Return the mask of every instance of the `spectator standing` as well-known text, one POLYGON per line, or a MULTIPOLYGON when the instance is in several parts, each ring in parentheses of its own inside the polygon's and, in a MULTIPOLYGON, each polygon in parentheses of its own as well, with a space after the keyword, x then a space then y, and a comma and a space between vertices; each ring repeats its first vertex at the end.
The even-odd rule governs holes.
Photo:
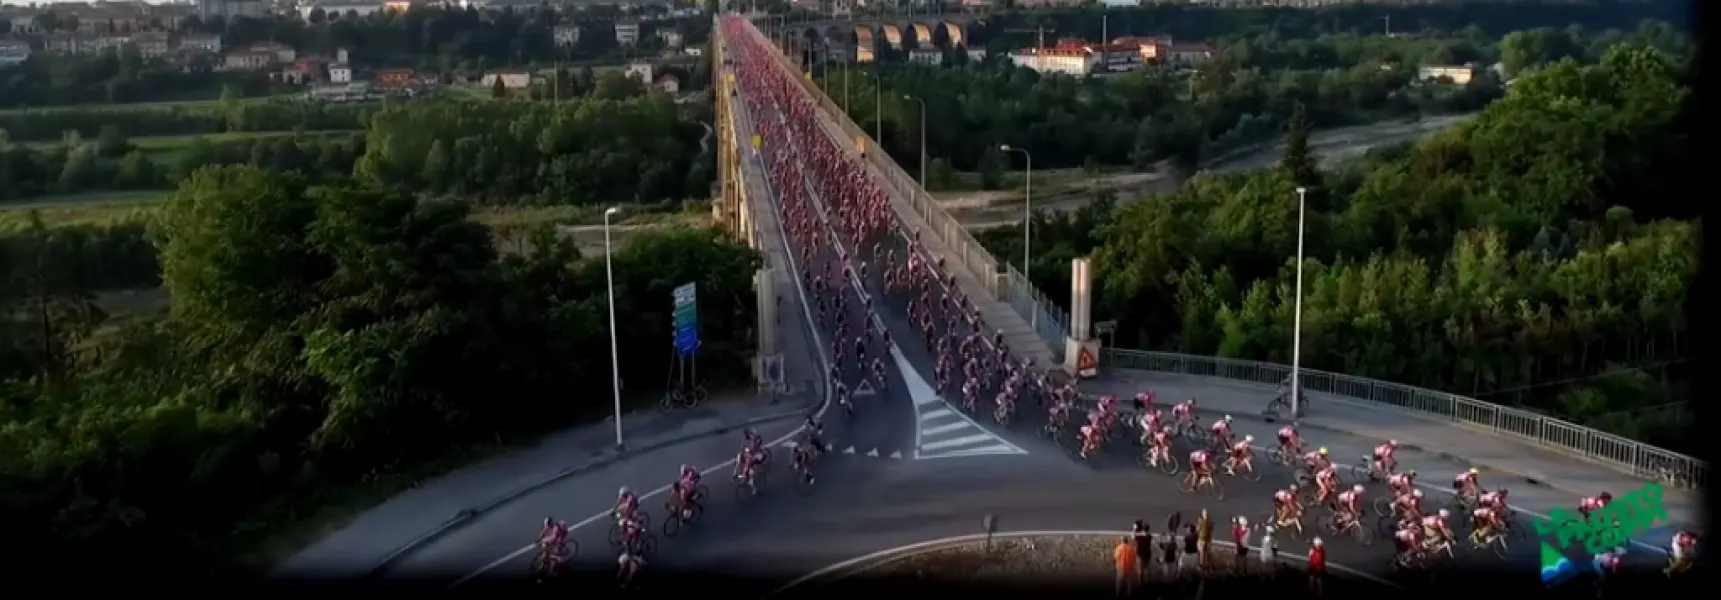
POLYGON ((1202 509, 1196 524, 1199 559, 1199 564, 1202 569, 1206 569, 1209 565, 1211 543, 1214 524, 1206 509, 1202 509))
POLYGON ((1132 593, 1139 575, 1139 564, 1134 542, 1132 537, 1120 537, 1113 553, 1116 571, 1115 594, 1120 598, 1132 593))
POLYGON ((1135 548, 1138 560, 1138 571, 1137 575, 1138 581, 1145 580, 1152 565, 1152 541, 1151 528, 1141 520, 1137 520, 1133 523, 1132 532, 1132 543, 1135 548))
POLYGON ((1192 570, 1198 570, 1199 551, 1197 526, 1193 523, 1185 524, 1183 539, 1183 552, 1179 560, 1179 570, 1180 576, 1192 570))
POLYGON ((1326 562, 1326 554, 1322 538, 1316 537, 1313 541, 1308 557, 1310 591, 1317 597, 1322 594, 1326 562))
POLYGON ((1160 557, 1164 577, 1169 580, 1177 576, 1178 545, 1174 529, 1169 529, 1161 535, 1159 543, 1160 557))
POLYGON ((1231 531, 1235 550, 1234 565, 1240 570, 1246 568, 1247 552, 1248 554, 1250 532, 1249 523, 1245 517, 1239 517, 1234 518, 1231 531))

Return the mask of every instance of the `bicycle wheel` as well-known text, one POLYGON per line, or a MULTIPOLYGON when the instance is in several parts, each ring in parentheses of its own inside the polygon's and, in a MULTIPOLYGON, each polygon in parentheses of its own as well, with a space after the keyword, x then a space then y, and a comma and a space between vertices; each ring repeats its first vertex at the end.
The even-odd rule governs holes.
POLYGON ((684 400, 685 404, 683 406, 686 408, 693 408, 704 402, 708 397, 708 391, 701 385, 695 385, 689 394, 685 395, 684 400))
POLYGON ((659 408, 660 412, 667 413, 679 407, 681 402, 680 392, 675 390, 671 390, 664 395, 660 401, 659 408))
POLYGON ((770 447, 762 447, 759 452, 758 463, 759 466, 768 465, 771 461, 772 453, 770 447))
POLYGON ((1372 544, 1373 538, 1373 532, 1368 528, 1362 525, 1360 520, 1349 524, 1349 532, 1353 539, 1362 546, 1368 546, 1372 544))
POLYGON ((1196 480, 1194 473, 1190 473, 1179 482, 1179 490, 1185 493, 1190 493, 1195 490, 1196 480))
POLYGON ((547 557, 546 553, 540 550, 534 554, 530 564, 530 569, 532 573, 541 576, 546 575, 545 568, 545 561, 547 557))
POLYGON ((1322 533, 1331 536, 1336 536, 1339 531, 1336 524, 1336 515, 1329 515, 1320 519, 1318 523, 1318 527, 1322 533))
POLYGON ((1266 455, 1269 461, 1275 464, 1282 466, 1286 465, 1287 461, 1285 456, 1278 448, 1274 448, 1267 451, 1266 455))
POLYGON ((738 477, 735 478, 733 488, 734 492, 734 496, 737 501, 744 501, 756 495, 756 483, 757 477, 755 474, 755 485, 749 485, 745 479, 738 477))
POLYGON ((1216 478, 1209 477, 1206 481, 1206 486, 1203 491, 1208 498, 1215 500, 1222 500, 1224 496, 1223 488, 1216 478))
POLYGON ((608 533, 608 541, 612 547, 619 550, 623 547, 623 536, 619 523, 613 523, 608 533))
POLYGON ((1376 499, 1373 505, 1374 514, 1379 515, 1389 515, 1391 512, 1391 499, 1383 496, 1376 499))
POLYGON ((1167 476, 1176 476, 1182 467, 1175 456, 1168 455, 1160 463, 1160 468, 1167 476))
POLYGON ((657 540, 656 536, 648 532, 641 534, 639 538, 634 541, 634 546, 635 554, 642 557, 654 557, 657 549, 657 540))
POLYGON ((1247 467, 1242 471, 1240 476, 1247 481, 1258 482, 1262 480, 1262 475, 1260 471, 1256 470, 1251 462, 1243 466, 1247 467))
POLYGON ((1348 472, 1354 482, 1372 481, 1371 469, 1366 465, 1353 465, 1348 472))
POLYGON ((683 524, 683 522, 679 515, 673 513, 674 507, 666 505, 666 509, 671 511, 670 516, 668 516, 662 524, 661 528, 665 537, 672 538, 678 534, 683 524))

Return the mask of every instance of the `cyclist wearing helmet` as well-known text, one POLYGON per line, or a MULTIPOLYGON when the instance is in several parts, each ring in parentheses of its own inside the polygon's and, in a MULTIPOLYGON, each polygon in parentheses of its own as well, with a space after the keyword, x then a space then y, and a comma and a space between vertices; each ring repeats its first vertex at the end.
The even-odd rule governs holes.
POLYGON ((1471 468, 1466 471, 1461 473, 1454 478, 1453 486, 1455 493, 1461 497, 1465 497, 1474 498, 1480 492, 1479 474, 1479 470, 1475 468, 1471 468))
POLYGON ((1328 449, 1323 447, 1316 451, 1307 453, 1303 457, 1308 470, 1312 473, 1320 472, 1331 466, 1328 449))
POLYGON ((1431 549, 1447 542, 1451 537, 1451 532, 1447 520, 1450 516, 1449 510, 1441 509, 1437 514, 1424 517, 1421 524, 1424 531, 1425 549, 1431 549))
POLYGON ((1387 443, 1376 447, 1373 452, 1374 464, 1374 469, 1379 473, 1381 477, 1385 477, 1391 474, 1396 465, 1393 455, 1399 444, 1397 440, 1389 440, 1387 443))
POLYGON ((548 555, 553 555, 558 552, 566 537, 568 528, 567 524, 548 516, 543 519, 542 527, 539 537, 539 548, 548 555))
POLYGON ((638 508, 638 498, 626 486, 619 488, 617 503, 614 511, 617 518, 621 520, 626 520, 630 519, 638 508))
POLYGON ((821 453, 829 451, 823 442, 822 433, 822 425, 815 417, 809 416, 804 423, 803 428, 806 433, 807 444, 817 451, 821 453))
POLYGON ((694 495, 700 482, 701 474, 698 470, 690 465, 684 464, 680 469, 677 479, 673 487, 674 492, 680 506, 684 512, 683 517, 688 516, 689 507, 696 501, 694 495))
POLYGON ((1336 530, 1341 531, 1352 521, 1356 520, 1360 513, 1360 503, 1364 489, 1363 485, 1357 484, 1350 489, 1339 494, 1336 500, 1336 504, 1334 513, 1336 530))
POLYGON ((1586 497, 1581 499, 1578 508, 1581 515, 1587 520, 1590 512, 1605 507, 1612 499, 1611 494, 1605 491, 1594 497, 1586 497))

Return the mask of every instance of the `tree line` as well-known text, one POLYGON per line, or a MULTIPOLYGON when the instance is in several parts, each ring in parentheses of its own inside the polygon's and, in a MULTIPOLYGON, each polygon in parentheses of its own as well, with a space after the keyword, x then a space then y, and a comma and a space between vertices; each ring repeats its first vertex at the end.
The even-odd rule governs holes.
POLYGON ((242 102, 234 95, 229 95, 226 102, 186 106, 89 108, 56 108, 0 112, 0 130, 10 142, 32 142, 62 140, 72 131, 85 138, 95 138, 106 128, 113 128, 129 137, 194 135, 239 132, 358 130, 364 128, 370 114, 379 108, 379 104, 343 104, 286 101, 242 102))
MULTIPOLYGON (((521 252, 499 257, 485 228, 469 220, 464 204, 421 200, 406 192, 355 180, 272 174, 247 165, 204 168, 185 180, 150 227, 172 310, 115 323, 104 320, 85 272, 44 267, 44 252, 63 252, 68 232, 34 228, 27 244, 0 244, 0 341, 0 497, 9 541, 38 549, 19 568, 50 568, 80 548, 98 547, 125 557, 109 572, 198 577, 231 572, 264 536, 311 515, 346 489, 473 446, 496 444, 609 412, 610 383, 608 345, 604 260, 587 260, 545 228, 521 252)), ((667 375, 673 287, 691 280, 701 287, 702 374, 743 378, 753 333, 752 277, 761 259, 713 230, 674 229, 639 233, 613 253, 622 374, 629 390, 655 388, 667 375)))
POLYGON ((110 190, 139 190, 170 189, 194 171, 208 165, 248 164, 276 173, 298 172, 319 177, 350 176, 354 162, 363 154, 363 139, 357 134, 302 134, 220 140, 198 137, 172 152, 151 152, 138 148, 114 126, 107 126, 92 141, 73 135, 66 140, 46 149, 34 149, 19 143, 0 149, 0 200, 110 190))
POLYGON ((145 59, 133 45, 105 49, 93 56, 36 52, 20 64, 8 69, 7 76, 0 79, 0 108, 57 106, 103 102, 110 104, 214 99, 225 87, 245 96, 263 96, 286 89, 270 80, 265 72, 214 70, 216 57, 201 57, 179 67, 145 59))
MULTIPOLYGON (((1068 257, 1092 254, 1096 276, 1096 319, 1118 319, 1117 345, 1280 362, 1290 362, 1298 209, 1295 186, 1309 186, 1301 356, 1304 366, 1439 389, 1533 409, 1677 449, 1693 449, 1679 434, 1691 348, 1685 299, 1694 282, 1701 225, 1681 183, 1697 115, 1689 60, 1643 46, 1621 45, 1590 66, 1568 59, 1524 73, 1506 95, 1465 124, 1415 144, 1371 153, 1365 160, 1329 172, 1318 168, 1307 150, 1308 121, 1294 117, 1283 163, 1276 169, 1198 177, 1174 194, 1152 195, 1119 205, 1096 203, 1089 214, 1039 218, 1034 251, 1064 261, 1037 260, 1033 279, 1045 290, 1068 284, 1068 257), (1061 221, 1086 219, 1083 228, 1059 227, 1061 221)), ((1007 228, 981 237, 1001 256, 1021 253, 1019 228, 1007 228)))
POLYGON ((656 95, 624 102, 594 98, 564 104, 497 102, 488 103, 426 102, 389 107, 373 116, 367 135, 365 153, 355 168, 359 176, 382 185, 503 203, 568 204, 581 205, 629 201, 677 201, 686 197, 705 197, 715 174, 714 143, 706 138, 707 130, 665 96, 656 95))

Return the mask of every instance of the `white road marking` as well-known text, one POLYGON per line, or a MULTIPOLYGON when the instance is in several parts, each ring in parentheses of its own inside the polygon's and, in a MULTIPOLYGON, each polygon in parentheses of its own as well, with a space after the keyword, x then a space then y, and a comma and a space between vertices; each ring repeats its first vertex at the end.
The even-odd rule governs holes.
MULTIPOLYGON (((796 587, 824 578, 839 579, 848 575, 845 571, 860 572, 886 560, 942 547, 993 539, 1003 539, 1066 536, 1103 536, 1108 537, 1129 536, 1131 532, 1121 531, 1068 530, 1003 532, 993 534, 974 534, 936 539, 883 550, 833 564, 798 578, 766 595, 767 598, 780 595, 796 587)), ((1400 589, 1404 588, 1388 580, 1347 567, 1329 562, 1326 566, 1331 570, 1378 584, 1400 589)), ((1278 556, 1282 560, 1306 563, 1307 558, 1282 551, 1278 556)), ((1235 544, 1213 539, 1212 545, 1235 548, 1235 544)))
POLYGON ((923 429, 923 433, 927 435, 936 435, 971 427, 969 424, 958 421, 959 422, 923 429))
MULTIPOLYGON (((455 588, 535 549, 536 543, 526 545, 482 567, 452 583, 447 587, 455 588)), ((818 326, 812 314, 803 285, 799 277, 793 277, 796 283, 794 290, 801 301, 802 315, 809 330, 817 337, 818 326)), ((570 532, 609 518, 611 511, 605 510, 568 527, 570 532)), ((822 343, 815 339, 813 345, 820 364, 821 374, 829 368, 830 360, 822 343)), ((814 419, 821 419, 829 408, 831 395, 827 386, 819 410, 814 414, 814 419)), ((700 471, 703 476, 735 464, 737 460, 733 458, 700 471)), ((667 493, 673 484, 660 487, 639 496, 639 500, 644 500, 667 493)), ((768 445, 775 445, 794 438, 806 429, 804 424, 768 445)), ((792 251, 786 251, 785 255, 792 273, 801 273, 792 251)), ((788 243, 788 236, 778 214, 776 220, 779 235, 784 244, 788 243)), ((768 194, 774 194, 767 179, 760 181, 766 188, 768 194)), ((764 172, 763 166, 759 165, 759 172, 764 172)), ((742 116, 750 118, 742 109, 742 116)), ((756 153, 752 160, 760 160, 756 153)), ((767 209, 775 210, 774 203, 767 209)), ((753 130, 749 121, 748 130, 753 130)))
POLYGON ((981 433, 961 437, 922 444, 921 450, 937 450, 954 446, 970 445, 981 442, 996 440, 995 436, 988 433, 981 433))
POLYGON ((938 418, 956 415, 953 411, 943 408, 921 413, 920 418, 922 422, 938 418))
POLYGON ((1028 453, 986 429, 952 406, 932 389, 899 351, 893 348, 892 355, 903 375, 905 384, 917 412, 915 459, 941 458, 951 456, 1016 455, 1028 453), (939 419, 949 419, 939 423, 932 422, 939 419))

